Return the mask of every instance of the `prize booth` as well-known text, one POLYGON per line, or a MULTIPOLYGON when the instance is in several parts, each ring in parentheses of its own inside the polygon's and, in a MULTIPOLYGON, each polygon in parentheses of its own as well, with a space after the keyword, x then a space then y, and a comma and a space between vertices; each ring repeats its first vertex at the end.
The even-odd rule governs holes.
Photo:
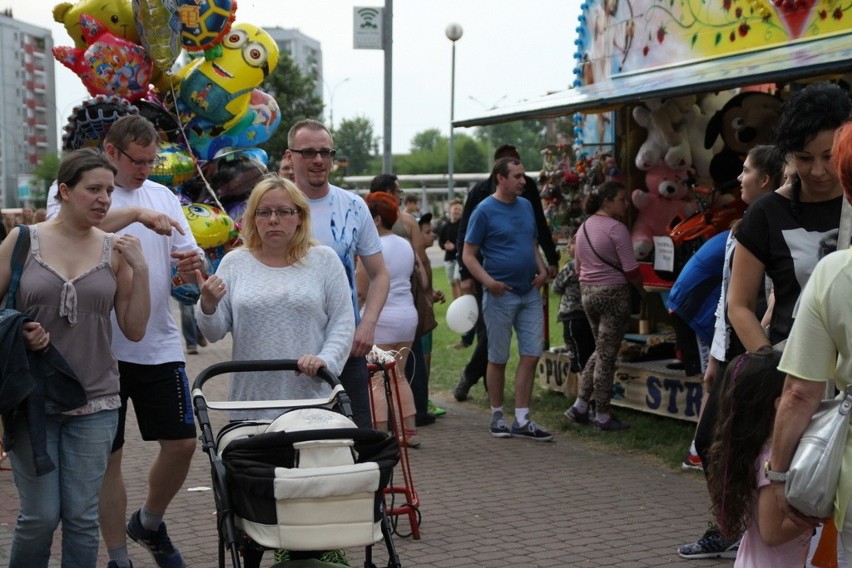
MULTIPOLYGON (((675 360, 674 335, 665 305, 666 295, 681 267, 703 243, 741 217, 746 205, 739 199, 738 176, 749 148, 770 142, 782 102, 796 89, 815 80, 829 80, 852 91, 852 7, 832 0, 686 0, 676 3, 653 0, 584 0, 578 21, 573 86, 566 91, 454 121, 455 127, 470 127, 533 118, 572 117, 573 130, 544 150, 539 185, 553 224, 554 241, 565 244, 584 218, 581 203, 594 186, 610 176, 620 178, 632 193, 633 207, 627 222, 648 295, 635 322, 624 339, 615 381, 613 404, 696 422, 702 395, 701 375, 688 375, 675 360)), ((557 348, 545 353, 539 364, 540 381, 551 388, 576 395, 577 377, 570 371, 570 357, 557 348)))

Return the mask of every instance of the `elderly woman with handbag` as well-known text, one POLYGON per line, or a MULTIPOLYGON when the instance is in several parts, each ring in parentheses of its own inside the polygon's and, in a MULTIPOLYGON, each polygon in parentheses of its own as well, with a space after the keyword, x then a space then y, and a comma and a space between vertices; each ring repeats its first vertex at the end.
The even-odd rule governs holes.
MULTIPOLYGON (((817 265, 801 296, 799 309, 778 368, 787 374, 785 386, 777 414, 773 438, 771 461, 764 466, 777 500, 790 519, 803 526, 822 520, 804 515, 789 504, 785 495, 787 473, 800 440, 825 395, 827 381, 833 381, 840 388, 846 389, 852 381, 852 332, 848 325, 852 315, 852 250, 847 249, 827 256, 817 265)), ((814 160, 827 171, 826 176, 839 181, 847 200, 852 204, 852 124, 846 123, 835 137, 833 131, 822 132, 814 140, 821 140, 826 151, 817 155, 814 160)), ((852 476, 848 470, 852 449, 847 441, 835 498, 834 521, 839 530, 847 558, 852 552, 852 520, 846 515, 852 496, 852 476)))

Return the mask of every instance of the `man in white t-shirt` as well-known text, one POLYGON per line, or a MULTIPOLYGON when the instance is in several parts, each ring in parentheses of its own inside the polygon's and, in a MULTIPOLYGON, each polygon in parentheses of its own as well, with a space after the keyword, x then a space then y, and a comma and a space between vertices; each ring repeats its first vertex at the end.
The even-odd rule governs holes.
MULTIPOLYGON (((113 321, 112 347, 119 364, 122 406, 117 431, 102 488, 99 512, 102 536, 110 559, 108 568, 126 568, 132 566, 128 555, 127 536, 146 548, 160 567, 181 568, 185 565, 178 550, 171 543, 162 520, 168 505, 184 483, 197 444, 189 382, 186 376, 180 330, 173 319, 170 304, 173 265, 184 279, 194 279, 195 270, 203 270, 204 253, 196 244, 177 198, 167 187, 146 179, 157 161, 159 136, 151 122, 138 115, 128 115, 117 120, 111 127, 104 142, 104 153, 117 170, 110 211, 99 227, 105 231, 136 235, 140 240, 149 266, 151 302, 151 313, 145 336, 139 343, 127 340, 113 321), (143 505, 127 520, 127 492, 121 472, 125 423, 128 399, 132 399, 142 440, 159 442, 160 449, 149 470, 147 494, 143 505)), ((59 203, 49 194, 48 198, 49 216, 55 215, 59 203)))
POLYGON ((389 288, 389 277, 382 254, 382 247, 375 225, 364 200, 358 195, 329 184, 329 177, 335 152, 331 132, 321 123, 314 120, 303 120, 293 125, 288 134, 288 147, 283 158, 292 161, 296 186, 303 192, 309 201, 313 234, 316 239, 335 250, 344 266, 351 292, 356 322, 356 330, 349 358, 339 378, 351 399, 355 421, 360 427, 371 427, 369 380, 365 356, 373 347, 376 322, 386 300, 389 288), (370 280, 362 315, 360 315, 355 280, 356 256, 362 264, 370 280))

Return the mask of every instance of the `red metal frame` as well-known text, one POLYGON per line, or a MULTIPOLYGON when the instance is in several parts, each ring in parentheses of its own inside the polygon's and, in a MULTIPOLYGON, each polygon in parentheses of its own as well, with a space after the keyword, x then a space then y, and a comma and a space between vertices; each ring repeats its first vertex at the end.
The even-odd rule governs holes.
MULTIPOLYGON (((386 505, 386 513, 391 516, 407 515, 411 528, 411 536, 415 539, 420 539, 419 522, 419 498, 415 490, 408 457, 407 437, 402 422, 402 410, 395 360, 385 363, 367 365, 372 380, 373 375, 380 373, 385 384, 386 394, 392 395, 388 398, 388 424, 391 432, 399 442, 400 454, 399 464, 403 477, 403 485, 390 485, 384 489, 385 495, 400 494, 405 496, 405 502, 398 506, 391 507, 386 505)), ((375 401, 370 387, 370 398, 372 415, 375 416, 375 401)), ((377 428, 374 420, 373 427, 377 428)))

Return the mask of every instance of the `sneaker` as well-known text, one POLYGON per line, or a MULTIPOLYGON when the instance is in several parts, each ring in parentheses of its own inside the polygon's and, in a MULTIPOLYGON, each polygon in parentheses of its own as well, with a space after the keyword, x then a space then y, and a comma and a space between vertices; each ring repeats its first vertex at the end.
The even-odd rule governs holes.
POLYGON ((208 341, 206 339, 200 331, 201 330, 197 330, 197 338, 198 344, 200 347, 204 347, 208 345, 208 341))
POLYGON ((512 437, 512 433, 506 423, 502 412, 494 412, 492 416, 490 427, 490 431, 492 436, 500 438, 507 438, 512 437))
POLYGON ((690 559, 721 558, 727 558, 732 559, 736 557, 741 538, 730 540, 724 538, 716 527, 710 527, 705 533, 703 537, 695 542, 679 546, 677 550, 679 555, 683 558, 690 559))
POLYGON ((690 451, 687 454, 682 463, 682 470, 688 470, 703 471, 703 464, 701 458, 697 454, 690 451))
POLYGON ((189 354, 194 355, 198 354, 198 350, 197 347, 189 347, 186 349, 186 353, 189 354))
POLYGON ((438 407, 433 401, 429 400, 427 402, 427 411, 438 417, 445 415, 447 411, 445 409, 438 407))
POLYGON ((460 378, 458 383, 454 390, 453 394, 455 399, 460 402, 467 400, 469 391, 473 384, 467 378, 463 369, 460 373, 460 378))
POLYGON ((161 522, 156 531, 148 530, 143 527, 140 520, 140 512, 138 509, 131 517, 127 525, 126 534, 134 541, 146 548, 152 555, 157 566, 161 568, 186 568, 179 551, 172 544, 167 532, 165 523, 161 522))
POLYGON ((615 416, 611 414, 607 420, 603 422, 599 421, 596 419, 590 422, 603 431, 617 431, 629 429, 629 424, 619 420, 615 416))
POLYGON ((585 413, 578 411, 573 405, 562 414, 566 419, 577 424, 588 424, 590 421, 590 414, 588 410, 585 413))
MULTIPOLYGON (((108 563, 107 568, 119 568, 119 565, 114 560, 110 560, 108 563)), ((132 562, 129 562, 129 568, 133 568, 133 566, 132 562)))
POLYGON ((415 425, 418 427, 426 426, 435 423, 437 419, 435 414, 427 411, 424 415, 415 415, 415 425))
POLYGON ((470 345, 465 343, 461 340, 449 346, 448 347, 454 350, 461 350, 470 347, 470 345))
POLYGON ((343 550, 331 550, 323 552, 319 561, 347 567, 351 566, 343 550))
POLYGON ((550 433, 544 430, 531 420, 529 420, 524 426, 520 426, 517 421, 512 425, 511 432, 511 436, 531 439, 537 441, 550 441, 553 437, 550 433))

